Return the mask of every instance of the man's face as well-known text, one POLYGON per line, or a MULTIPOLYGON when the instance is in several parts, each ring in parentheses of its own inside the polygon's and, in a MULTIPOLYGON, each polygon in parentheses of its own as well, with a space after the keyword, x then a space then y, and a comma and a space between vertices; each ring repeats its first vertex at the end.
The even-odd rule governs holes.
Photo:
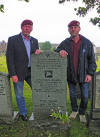
POLYGON ((68 30, 71 35, 71 37, 75 37, 79 34, 80 28, 80 26, 72 26, 68 28, 68 30))
POLYGON ((32 30, 33 30, 33 26, 31 25, 25 25, 21 27, 23 35, 28 36, 29 36, 32 30))

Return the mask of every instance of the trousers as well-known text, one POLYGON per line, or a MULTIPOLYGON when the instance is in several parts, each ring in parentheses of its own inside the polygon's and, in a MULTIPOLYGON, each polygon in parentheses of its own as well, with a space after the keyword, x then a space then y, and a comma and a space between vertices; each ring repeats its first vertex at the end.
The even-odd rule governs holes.
MULTIPOLYGON (((19 113, 22 115, 26 115, 27 113, 27 109, 25 105, 25 98, 23 94, 24 80, 22 81, 18 81, 18 83, 13 83, 14 87, 14 89, 16 97, 16 101, 19 109, 19 113)), ((28 74, 26 78, 25 79, 25 80, 29 85, 32 89, 31 82, 31 70, 28 70, 28 74)))
POLYGON ((81 95, 81 99, 79 107, 79 111, 78 109, 77 98, 76 88, 76 84, 73 83, 68 81, 69 90, 70 94, 70 97, 72 110, 73 111, 77 112, 78 110, 80 115, 84 115, 87 107, 88 101, 88 95, 89 87, 89 83, 83 82, 85 83, 79 83, 81 95))

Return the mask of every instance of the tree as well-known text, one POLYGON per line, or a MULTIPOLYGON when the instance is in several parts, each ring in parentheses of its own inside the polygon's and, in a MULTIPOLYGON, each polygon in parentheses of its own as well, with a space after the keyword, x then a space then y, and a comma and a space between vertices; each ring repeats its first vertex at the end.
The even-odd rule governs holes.
MULTIPOLYGON (((2 4, 0 4, 0 11, 3 12, 4 12, 4 5, 2 4)), ((22 1, 29 2, 31 0, 19 0, 17 1, 22 1)))
MULTIPOLYGON (((97 15, 98 13, 98 17, 90 18, 90 20, 94 25, 98 25, 99 29, 100 27, 100 0, 81 0, 85 5, 85 7, 80 7, 73 9, 75 10, 77 15, 82 16, 84 17, 90 10, 91 9, 96 9, 97 15)), ((65 2, 66 1, 71 2, 69 1, 73 1, 76 2, 80 0, 59 0, 60 5, 61 4, 65 2)), ((4 12, 4 5, 2 4, 0 4, 0 11, 3 12, 4 12)), ((19 1, 23 1, 28 2, 31 0, 17 0, 19 1)))
MULTIPOLYGON (((90 20, 94 25, 98 25, 99 29, 100 27, 100 0, 81 0, 85 5, 84 7, 80 7, 73 9, 75 10, 77 15, 84 17, 90 10, 91 9, 96 9, 96 11, 98 15, 98 17, 90 18, 90 20)), ((66 1, 71 2, 69 1, 73 1, 76 2, 80 0, 78 0, 59 0, 60 5, 61 4, 65 2, 66 1)))
POLYGON ((50 42, 48 41, 47 41, 43 43, 40 43, 40 49, 44 51, 52 49, 50 48, 52 47, 50 42))

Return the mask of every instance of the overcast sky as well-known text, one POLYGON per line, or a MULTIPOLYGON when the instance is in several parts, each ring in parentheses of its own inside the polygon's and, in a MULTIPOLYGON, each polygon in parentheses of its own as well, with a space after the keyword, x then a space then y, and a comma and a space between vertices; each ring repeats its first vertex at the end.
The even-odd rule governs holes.
POLYGON ((69 35, 67 25, 70 21, 75 19, 76 20, 80 21, 81 27, 81 29, 80 34, 81 34, 91 40, 96 46, 100 46, 100 29, 89 22, 89 19, 92 15, 92 17, 96 16, 96 13, 94 9, 94 11, 90 11, 86 17, 80 17, 76 16, 76 14, 74 10, 74 7, 77 7, 83 5, 82 3, 78 2, 65 2, 64 4, 60 4, 59 5, 58 0, 30 0, 29 4, 23 1, 23 2, 16 0, 0 0, 5 6, 5 13, 0 13, 0 41, 4 40, 7 41, 9 36, 11 36, 17 34, 21 32, 20 26, 21 22, 25 19, 30 19, 32 20, 34 24, 33 27, 33 31, 30 35, 38 39, 39 42, 49 41, 52 43, 58 43, 58 44, 67 37, 69 37, 69 35))

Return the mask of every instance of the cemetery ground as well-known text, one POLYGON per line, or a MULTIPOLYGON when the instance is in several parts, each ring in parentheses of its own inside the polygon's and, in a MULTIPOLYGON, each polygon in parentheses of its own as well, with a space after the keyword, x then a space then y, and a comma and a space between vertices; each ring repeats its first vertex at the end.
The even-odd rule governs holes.
MULTIPOLYGON (((28 121, 23 121, 19 118, 16 122, 10 125, 8 124, 1 124, 0 127, 0 137, 62 137, 64 136, 60 136, 57 134, 53 134, 52 132, 48 131, 45 132, 45 130, 41 132, 40 130, 32 128, 31 126, 30 128, 30 122, 28 121)), ((98 137, 94 135, 90 135, 88 127, 85 125, 81 123, 80 124, 79 118, 78 116, 75 120, 71 121, 71 126, 69 130, 69 136, 67 137, 98 137)), ((24 89, 24 93, 26 102, 26 106, 28 110, 28 117, 30 117, 32 112, 32 92, 29 86, 25 83, 24 89)), ((16 103, 15 94, 14 95, 13 86, 12 89, 12 95, 13 105, 14 111, 18 111, 16 103)), ((70 103, 69 94, 67 94, 67 110, 69 115, 71 112, 71 108, 70 103)), ((88 107, 88 111, 90 108, 90 102, 89 100, 88 107)))
MULTIPOLYGON (((45 130, 41 132, 40 130, 32 128, 29 121, 23 121, 19 118, 16 122, 11 124, 12 125, 8 124, 0 124, 0 137, 64 137, 66 136, 61 136, 55 133, 54 135, 52 131, 45 131, 45 130)), ((76 119, 71 121, 71 127, 69 129, 69 136, 67 137, 100 137, 95 135, 94 135, 90 133, 88 127, 84 124, 80 123, 79 119, 78 115, 76 119)), ((26 105, 28 112, 28 117, 30 117, 32 113, 33 110, 32 105, 33 107, 32 102, 32 92, 29 86, 25 83, 24 88, 24 95, 25 97, 26 105)), ((12 91, 12 95, 13 107, 14 111, 18 111, 17 104, 16 105, 16 100, 13 87, 12 83, 11 82, 12 91)), ((0 60, 0 71, 5 72, 7 72, 6 66, 4 62, 5 62, 5 58, 2 58, 2 63, 0 60), (4 65, 1 65, 2 64, 4 65)), ((69 93, 67 90, 67 110, 69 115, 71 112, 71 107, 70 102, 69 93)), ((97 64, 98 66, 97 70, 100 71, 100 57, 97 64)), ((90 110, 91 103, 90 100, 89 100, 87 112, 90 110)), ((78 101, 79 103, 79 100, 78 101)))

